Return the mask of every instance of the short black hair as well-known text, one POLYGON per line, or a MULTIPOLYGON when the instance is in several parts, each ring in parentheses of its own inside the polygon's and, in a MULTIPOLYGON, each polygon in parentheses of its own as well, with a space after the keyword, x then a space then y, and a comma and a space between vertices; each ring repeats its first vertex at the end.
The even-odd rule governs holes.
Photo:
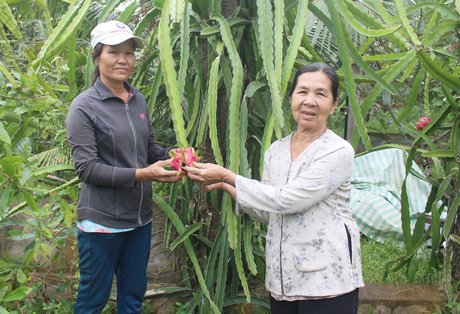
POLYGON ((298 77, 301 75, 308 72, 322 72, 327 75, 331 82, 331 86, 333 98, 334 103, 336 101, 339 95, 339 79, 337 74, 335 70, 329 65, 324 63, 318 62, 315 62, 308 64, 301 67, 297 70, 294 79, 292 83, 290 93, 291 97, 297 85, 298 77))

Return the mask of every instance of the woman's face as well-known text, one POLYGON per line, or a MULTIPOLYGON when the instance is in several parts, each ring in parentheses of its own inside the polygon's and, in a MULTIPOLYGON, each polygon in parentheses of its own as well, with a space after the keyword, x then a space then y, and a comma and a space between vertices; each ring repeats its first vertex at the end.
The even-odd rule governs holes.
POLYGON ((315 132, 323 130, 326 126, 327 119, 334 111, 338 101, 334 101, 331 86, 331 81, 327 75, 320 71, 315 72, 307 72, 302 74, 298 77, 297 84, 291 96, 291 106, 293 117, 297 124, 297 128, 301 131, 306 130, 315 132))
POLYGON ((99 66, 99 69, 101 78, 104 82, 116 84, 127 80, 130 76, 133 70, 135 61, 134 45, 131 39, 120 44, 111 46, 112 45, 103 45, 100 56, 95 61, 95 65, 99 66))

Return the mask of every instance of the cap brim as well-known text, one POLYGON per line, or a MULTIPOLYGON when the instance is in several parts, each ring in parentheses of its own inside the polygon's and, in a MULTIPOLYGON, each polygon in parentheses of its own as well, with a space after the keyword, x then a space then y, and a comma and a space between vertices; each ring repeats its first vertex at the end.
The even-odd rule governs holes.
POLYGON ((130 39, 133 39, 135 47, 140 49, 144 48, 144 43, 141 38, 133 35, 125 34, 119 34, 119 35, 108 38, 100 41, 100 43, 107 45, 117 45, 126 41, 130 39))

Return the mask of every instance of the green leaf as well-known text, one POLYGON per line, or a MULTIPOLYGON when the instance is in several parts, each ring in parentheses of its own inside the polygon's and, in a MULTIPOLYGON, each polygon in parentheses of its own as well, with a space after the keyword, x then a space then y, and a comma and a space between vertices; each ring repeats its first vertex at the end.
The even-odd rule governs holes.
POLYGON ((18 85, 17 81, 16 80, 8 70, 1 60, 0 61, 0 71, 5 77, 11 85, 16 88, 18 85))
POLYGON ((35 211, 37 211, 39 208, 37 203, 32 195, 26 191, 22 191, 22 194, 24 198, 30 207, 35 211))
POLYGON ((1 141, 11 146, 11 139, 2 122, 1 120, 0 123, 0 141, 1 141))
POLYGON ((274 114, 270 113, 265 124, 261 147, 261 153, 259 165, 259 173, 263 175, 263 169, 265 154, 271 143, 274 127, 274 114))
POLYGON ((189 4, 186 0, 184 7, 183 17, 181 20, 181 29, 180 36, 181 48, 180 57, 179 80, 179 93, 182 95, 184 92, 185 81, 187 76, 187 70, 189 58, 190 48, 190 23, 189 4))
POLYGON ((403 0, 394 0, 397 13, 400 20, 404 29, 411 39, 412 43, 416 46, 420 46, 421 43, 416 34, 410 23, 410 22, 407 18, 407 12, 406 12, 403 0))
MULTIPOLYGON (((209 277, 213 275, 215 280, 216 288, 215 296, 216 302, 219 308, 222 308, 225 296, 225 291, 227 286, 227 282, 229 263, 229 241, 226 241, 224 237, 227 235, 227 227, 221 228, 222 232, 223 240, 220 244, 221 244, 219 252, 219 258, 218 262, 217 275, 208 272, 209 277)), ((211 271, 214 272, 215 268, 211 271)))
POLYGON ((187 125, 186 132, 187 136, 190 136, 191 132, 196 126, 196 121, 198 117, 200 109, 201 109, 200 102, 201 104, 201 80, 199 76, 198 75, 195 79, 194 85, 194 89, 193 110, 190 117, 187 125))
MULTIPOLYGON (((235 26, 241 26, 245 25, 250 24, 250 21, 244 18, 240 17, 231 17, 226 19, 229 26, 231 28, 235 26)), ((215 25, 211 26, 207 26, 203 28, 200 32, 201 36, 203 36, 207 37, 219 33, 219 27, 218 25, 215 25)))
POLYGON ((223 159, 220 151, 218 137, 217 124, 218 126, 217 117, 217 104, 219 76, 219 66, 220 58, 223 48, 223 43, 218 43, 216 50, 217 55, 214 61, 212 62, 209 76, 208 95, 207 103, 208 107, 209 134, 211 145, 217 164, 223 166, 223 159))
MULTIPOLYGON (((394 18, 389 14, 384 6, 381 1, 375 1, 371 0, 365 1, 365 5, 372 9, 372 11, 378 16, 369 16, 368 13, 362 10, 359 5, 356 5, 354 1, 347 0, 346 3, 348 10, 353 14, 356 19, 360 20, 362 24, 375 29, 380 29, 384 28, 384 25, 394 25, 396 22, 394 18), (386 24, 382 24, 378 21, 380 21, 381 20, 386 24)), ((397 50, 403 51, 407 51, 406 43, 406 39, 399 34, 399 32, 395 32, 386 35, 385 37, 393 44, 397 47, 397 50)))
MULTIPOLYGON (((247 302, 250 303, 251 299, 251 295, 249 289, 243 266, 242 249, 241 245, 242 243, 241 232, 238 232, 237 246, 234 250, 235 262, 237 269, 238 275, 240 279, 241 285, 243 286, 243 290, 245 294, 247 302)), ((241 216, 237 216, 237 225, 240 226, 241 224, 241 216)))
MULTIPOLYGON (((393 80, 412 63, 416 57, 416 50, 412 50, 407 52, 404 57, 394 64, 390 66, 388 71, 383 75, 383 79, 389 82, 393 80)), ((383 87, 379 85, 376 85, 373 90, 369 93, 367 97, 364 101, 361 106, 361 115, 364 116, 369 112, 370 108, 374 105, 377 98, 381 93, 383 89, 383 87)), ((355 148, 358 143, 359 139, 358 133, 355 133, 352 139, 352 143, 355 148)))
POLYGON ((386 81, 377 74, 363 59, 356 49, 354 44, 349 33, 343 32, 345 40, 347 45, 348 51, 350 55, 353 60, 363 71, 366 74, 375 81, 392 94, 396 94, 396 90, 386 81))
POLYGON ((419 2, 414 5, 408 6, 406 10, 407 14, 409 15, 414 12, 417 11, 427 8, 434 11, 438 12, 446 18, 448 19, 452 19, 453 20, 458 19, 458 15, 456 15, 445 3, 441 3, 426 1, 422 1, 424 2, 419 2))
MULTIPOLYGON (((184 245, 194 269, 199 283, 204 295, 210 303, 212 308, 215 313, 220 313, 218 308, 210 297, 209 291, 202 273, 195 250, 189 238, 185 238, 184 241, 184 245)), ((152 196, 155 203, 160 206, 165 214, 173 224, 178 232, 181 234, 185 232, 185 228, 182 222, 176 212, 159 196, 154 192, 152 196)))
POLYGON ((418 95, 422 81, 425 75, 425 71, 422 67, 417 73, 411 85, 411 89, 408 97, 407 98, 407 102, 397 119, 397 123, 401 123, 404 120, 408 118, 412 110, 417 102, 418 95))
POLYGON ((62 199, 60 201, 60 208, 64 213, 64 223, 66 227, 71 227, 73 220, 73 212, 71 209, 69 204, 62 199))
POLYGON ((247 105, 247 102, 244 96, 241 104, 240 117, 240 131, 239 135, 241 139, 240 144, 241 142, 240 151, 240 175, 247 177, 251 177, 251 172, 250 167, 248 161, 248 152, 246 148, 246 140, 248 136, 248 121, 249 113, 247 105))
POLYGON ((184 230, 184 232, 179 235, 179 237, 174 240, 171 244, 170 248, 173 250, 180 244, 190 237, 192 234, 201 228, 202 228, 202 223, 198 223, 198 222, 193 224, 184 230))
POLYGON ((448 210, 443 229, 443 237, 447 239, 452 230, 460 205, 460 194, 457 194, 455 198, 451 203, 448 210))
POLYGON ((272 8, 270 1, 264 0, 257 0, 258 26, 261 54, 272 99, 272 103, 273 113, 275 117, 274 123, 274 127, 277 138, 281 138, 281 129, 284 125, 284 120, 282 112, 282 101, 280 93, 280 87, 277 80, 278 75, 275 71, 274 56, 274 50, 275 44, 273 40, 274 34, 274 30, 272 8))
POLYGON ((135 1, 134 1, 124 8, 123 12, 119 15, 118 20, 126 24, 128 24, 128 22, 132 17, 138 7, 138 3, 135 1))
POLYGON ((104 22, 108 21, 109 17, 116 11, 116 7, 121 3, 124 2, 121 0, 110 0, 105 2, 102 10, 98 15, 98 23, 104 22))
POLYGON ((17 273, 16 274, 16 280, 21 284, 23 284, 27 279, 27 277, 21 269, 18 269, 17 273))
MULTIPOLYGON (((282 73, 283 59, 283 31, 284 9, 285 4, 284 1, 274 1, 275 14, 274 21, 274 65, 275 73, 278 73, 277 77, 277 85, 280 90, 281 84, 281 78, 279 75, 279 73, 282 73)), ((302 11, 306 16, 307 10, 302 11)), ((303 27, 300 33, 303 34, 303 27)))
POLYGON ((60 20, 58 24, 47 38, 42 46, 40 51, 35 59, 32 63, 32 66, 36 66, 44 60, 53 56, 64 46, 68 43, 69 38, 73 38, 73 33, 77 31, 80 25, 84 20, 87 12, 92 2, 91 0, 83 0, 75 3, 65 14, 60 20))
MULTIPOLYGON (((239 150, 240 146, 239 131, 239 111, 241 100, 243 84, 243 67, 235 44, 232 38, 229 27, 222 15, 215 15, 213 19, 217 20, 220 26, 221 31, 221 35, 230 58, 232 69, 232 83, 230 97, 229 124, 231 126, 229 134, 230 150, 230 160, 228 168, 233 172, 238 173, 239 167, 239 162, 240 154, 239 150)), ((231 239, 235 239, 230 230, 231 239)), ((232 240, 230 243, 232 248, 236 247, 232 245, 232 240)))
POLYGON ((412 256, 409 261, 409 263, 407 273, 407 277, 409 281, 410 282, 414 282, 416 273, 419 267, 418 266, 418 260, 416 256, 412 256))
MULTIPOLYGON (((406 250, 411 250, 413 245, 413 243, 411 233, 411 224, 410 226, 411 221, 409 204, 407 190, 407 177, 408 173, 406 173, 406 177, 405 178, 402 186, 401 197, 401 223, 403 234, 404 241, 406 248, 406 250)), ((410 158, 409 156, 408 159, 410 158)))
POLYGON ((417 51, 417 56, 429 73, 443 84, 449 88, 455 91, 460 92, 460 79, 457 78, 450 74, 441 67, 433 60, 430 57, 422 48, 417 51))
POLYGON ((18 40, 22 39, 22 34, 19 29, 18 24, 13 13, 5 0, 0 0, 0 20, 2 25, 5 25, 18 40))
POLYGON ((169 100, 173 123, 177 141, 180 147, 188 147, 184 123, 183 111, 181 103, 181 97, 174 63, 171 39, 169 34, 170 24, 171 0, 165 0, 161 14, 159 26, 159 31, 158 42, 159 46, 161 67, 163 73, 166 90, 169 100))
POLYGON ((392 53, 380 54, 376 54, 365 56, 363 56, 363 60, 368 61, 382 61, 395 60, 399 60, 407 54, 407 52, 399 52, 397 53, 392 53))
POLYGON ((255 263, 254 258, 252 243, 252 220, 248 218, 250 217, 245 217, 244 222, 244 248, 246 259, 247 264, 251 274, 255 276, 257 273, 257 267, 255 263))
POLYGON ((156 102, 161 84, 163 80, 163 74, 161 70, 160 70, 158 71, 157 71, 153 82, 150 87, 151 87, 150 94, 149 92, 148 107, 149 117, 152 118, 154 113, 155 109, 156 102))
POLYGON ((45 17, 45 20, 49 30, 52 28, 52 25, 50 13, 48 9, 48 5, 46 0, 37 0, 36 2, 38 5, 42 10, 45 17))
POLYGON ((54 172, 66 170, 74 170, 74 169, 73 165, 68 165, 62 164, 64 165, 55 165, 51 166, 41 167, 32 171, 33 175, 36 176, 46 175, 54 172))
POLYGON ((299 3, 296 16, 294 26, 292 30, 292 35, 290 39, 290 43, 288 47, 282 68, 281 81, 281 99, 284 99, 288 84, 291 74, 296 57, 301 44, 305 29, 305 24, 307 19, 308 9, 308 0, 300 0, 299 3))
POLYGON ((337 0, 336 2, 338 10, 343 17, 352 28, 357 32, 365 36, 370 37, 382 37, 390 34, 394 32, 399 29, 402 25, 396 25, 388 27, 384 25, 379 29, 369 29, 368 25, 364 26, 360 24, 354 14, 365 14, 361 11, 356 11, 352 13, 347 8, 343 0, 337 0))
POLYGON ((77 71, 76 67, 77 67, 76 63, 77 53, 76 33, 74 33, 72 37, 70 39, 68 43, 68 66, 69 70, 67 75, 70 88, 69 92, 66 97, 66 100, 70 101, 74 98, 76 94, 78 89, 77 80, 77 71))
POLYGON ((422 45, 426 47, 430 47, 436 44, 436 43, 441 40, 445 40, 442 38, 444 37, 450 32, 454 32, 458 30, 460 26, 460 21, 446 21, 438 25, 437 29, 431 32, 427 37, 422 40, 422 45))
POLYGON ((19 156, 8 156, 10 157, 5 157, 1 159, 0 160, 0 165, 2 168, 5 174, 6 174, 11 178, 15 178, 20 164, 21 160, 19 156))
POLYGON ((414 229, 412 239, 412 243, 414 243, 414 246, 419 246, 423 244, 424 240, 426 221, 426 214, 422 212, 417 218, 414 229))
MULTIPOLYGON (((328 8, 331 16, 331 20, 334 26, 334 30, 338 44, 339 54, 342 61, 342 67, 345 80, 345 86, 356 125, 357 133, 360 137, 366 149, 370 149, 372 146, 365 124, 359 103, 359 101, 356 93, 357 89, 352 68, 351 61, 349 57, 349 51, 347 48, 347 44, 345 39, 344 28, 341 21, 335 6, 332 2, 326 2, 328 8)), ((355 148, 358 145, 354 145, 355 148)))
POLYGON ((429 151, 422 153, 423 158, 424 157, 429 157, 434 158, 432 157, 445 158, 454 158, 456 157, 456 153, 454 151, 448 150, 431 150, 433 151, 429 151))
POLYGON ((9 293, 3 298, 3 302, 19 301, 24 299, 32 290, 32 288, 23 286, 20 287, 14 290, 9 293))

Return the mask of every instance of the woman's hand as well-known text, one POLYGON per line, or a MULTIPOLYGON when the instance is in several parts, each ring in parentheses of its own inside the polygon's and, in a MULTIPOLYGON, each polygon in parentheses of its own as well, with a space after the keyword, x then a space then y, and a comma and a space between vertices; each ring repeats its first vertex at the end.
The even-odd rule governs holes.
POLYGON ((186 171, 188 177, 193 180, 199 183, 203 186, 208 186, 215 183, 224 182, 233 186, 235 181, 235 174, 229 170, 225 168, 215 164, 209 163, 194 163, 192 167, 187 166, 182 169, 186 171))
POLYGON ((211 191, 217 189, 221 189, 226 192, 235 200, 236 195, 235 180, 236 175, 231 171, 225 168, 218 165, 207 163, 194 163, 194 167, 182 167, 186 172, 188 177, 200 184, 202 188, 206 191, 211 191))
POLYGON ((161 160, 154 163, 145 168, 137 169, 135 174, 136 182, 149 181, 165 182, 170 183, 177 182, 181 180, 182 176, 178 175, 177 171, 173 170, 168 170, 163 167, 168 166, 173 159, 171 158, 167 160, 161 160))

